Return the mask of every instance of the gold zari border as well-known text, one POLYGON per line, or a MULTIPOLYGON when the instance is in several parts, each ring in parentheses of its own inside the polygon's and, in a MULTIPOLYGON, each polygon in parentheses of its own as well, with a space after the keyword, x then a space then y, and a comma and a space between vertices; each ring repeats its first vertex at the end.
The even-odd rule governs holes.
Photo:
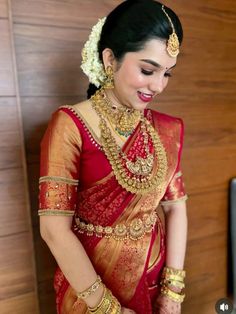
POLYGON ((171 200, 163 201, 160 202, 160 205, 166 205, 173 204, 185 201, 189 198, 187 197, 189 196, 185 195, 184 196, 175 200, 171 200))
POLYGON ((77 225, 75 229, 80 233, 84 234, 85 232, 89 236, 94 235, 98 237, 102 237, 104 236, 107 238, 113 237, 115 240, 122 241, 128 239, 135 241, 142 238, 147 233, 151 233, 156 225, 157 217, 156 211, 150 214, 145 214, 142 219, 138 218, 133 219, 129 225, 121 224, 117 224, 115 227, 109 226, 104 227, 100 225, 87 224, 78 218, 75 219, 77 225))
POLYGON ((43 176, 39 178, 39 183, 51 181, 67 183, 73 185, 78 185, 79 180, 72 179, 63 177, 55 176, 43 176))
POLYGON ((38 210, 38 215, 41 216, 52 216, 50 215, 59 216, 72 216, 74 215, 74 211, 64 210, 58 210, 44 209, 40 209, 42 210, 38 210))

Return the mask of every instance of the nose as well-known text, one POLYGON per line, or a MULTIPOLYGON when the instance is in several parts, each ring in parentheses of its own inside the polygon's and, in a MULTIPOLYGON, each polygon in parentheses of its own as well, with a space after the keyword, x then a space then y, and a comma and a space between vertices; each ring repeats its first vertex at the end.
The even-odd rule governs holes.
POLYGON ((165 88, 167 83, 165 79, 165 77, 160 75, 160 76, 154 78, 154 76, 150 82, 149 87, 152 92, 156 94, 161 94, 165 88))

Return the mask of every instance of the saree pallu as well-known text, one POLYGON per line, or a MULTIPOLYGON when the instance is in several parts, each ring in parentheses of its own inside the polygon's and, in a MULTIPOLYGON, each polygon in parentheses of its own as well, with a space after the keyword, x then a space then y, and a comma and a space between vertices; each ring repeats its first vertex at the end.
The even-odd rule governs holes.
MULTIPOLYGON (((165 180, 162 185, 145 195, 135 194, 127 191, 118 182, 96 136, 76 106, 71 107, 65 106, 55 112, 41 143, 40 194, 40 202, 39 215, 64 215, 73 216, 72 230, 83 245, 96 271, 101 277, 104 283, 118 299, 122 306, 132 309, 138 314, 151 314, 154 302, 159 292, 159 277, 165 262, 165 237, 164 222, 160 215, 159 203, 163 205, 186 200, 180 165, 180 159, 183 141, 183 125, 180 119, 145 109, 145 116, 153 125, 160 138, 166 152, 168 166, 165 180), (111 234, 98 234, 99 227, 110 229, 111 234), (81 230, 82 225, 87 227, 81 230)), ((70 286, 59 267, 55 275, 54 282, 58 314, 81 313, 86 313, 87 308, 85 303, 76 297, 76 291, 70 286)), ((139 124, 133 133, 128 139, 122 149, 130 159, 142 153, 143 147, 139 124)), ((158 159, 153 166, 158 168, 158 159)), ((151 152, 153 143, 149 143, 151 152)))

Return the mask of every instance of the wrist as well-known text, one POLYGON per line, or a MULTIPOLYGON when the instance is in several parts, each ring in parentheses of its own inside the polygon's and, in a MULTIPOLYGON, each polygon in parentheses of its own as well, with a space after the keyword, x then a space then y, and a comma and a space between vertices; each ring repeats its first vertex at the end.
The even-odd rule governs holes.
POLYGON ((102 283, 97 290, 92 294, 85 299, 83 300, 86 302, 87 306, 92 308, 97 307, 102 300, 104 294, 105 288, 105 287, 102 283))

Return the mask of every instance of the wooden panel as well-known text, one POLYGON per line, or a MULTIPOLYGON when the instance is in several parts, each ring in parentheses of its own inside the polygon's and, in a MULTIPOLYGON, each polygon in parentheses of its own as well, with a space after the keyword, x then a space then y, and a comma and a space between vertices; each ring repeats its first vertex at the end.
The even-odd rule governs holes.
POLYGON ((25 293, 27 294, 20 295, 16 297, 7 299, 5 300, 0 300, 0 304, 1 314, 17 313, 18 314, 35 314, 36 312, 35 308, 36 310, 35 294, 33 293, 25 293))
POLYGON ((25 161, 22 153, 21 124, 19 120, 19 110, 16 97, 15 74, 13 61, 14 59, 14 50, 12 46, 12 42, 10 11, 12 9, 7 6, 12 2, 0 0, 0 36, 1 40, 0 51, 0 153, 0 219, 1 223, 0 234, 0 280, 1 284, 0 291, 0 310, 1 314, 8 313, 22 313, 37 314, 37 302, 35 290, 35 285, 36 281, 33 261, 34 257, 32 238, 30 232, 30 226, 29 215, 27 211, 28 207, 25 190, 25 182, 23 165, 25 161))
POLYGON ((18 129, 19 125, 18 124, 18 117, 15 98, 0 98, 0 107, 1 111, 0 120, 0 132, 1 136, 0 147, 1 152, 0 157, 0 169, 7 168, 14 168, 22 166, 21 158, 20 145, 20 137, 18 129))
POLYGON ((7 20, 1 20, 0 18, 0 36, 1 40, 0 59, 0 95, 3 96, 10 96, 15 95, 14 77, 12 61, 11 48, 10 34, 9 25, 7 20))
POLYGON ((230 179, 235 175, 236 171, 235 165, 236 151, 236 146, 232 145, 224 146, 220 146, 215 147, 211 146, 208 149, 204 147, 200 147, 197 149, 186 149, 184 153, 182 163, 187 185, 187 189, 190 194, 195 193, 208 192, 211 190, 218 190, 222 189, 227 191, 230 179))
MULTIPOLYGON (((190 270, 186 279, 186 287, 187 285, 186 295, 187 295, 184 314, 193 313, 199 314, 199 308, 195 308, 197 304, 201 304, 201 299, 203 304, 215 304, 217 300, 225 296, 226 286, 226 277, 227 261, 226 257, 227 243, 227 236, 225 232, 219 232, 211 236, 199 238, 198 240, 189 240, 189 248, 187 252, 186 265, 190 270)), ((208 314, 213 313, 214 307, 212 311, 206 312, 201 307, 201 313, 208 314)))
POLYGON ((7 0, 0 0, 0 18, 6 18, 8 17, 8 13, 7 0))
POLYGON ((17 168, 13 169, 4 169, 0 170, 0 209, 1 207, 0 216, 1 225, 0 232, 0 237, 12 234, 16 234, 23 231, 29 230, 29 220, 28 214, 26 210, 26 206, 25 193, 24 189, 22 168, 17 168))
POLYGON ((30 238, 28 232, 20 233, 11 236, 5 237, 1 237, 0 240, 1 253, 0 258, 0 278, 1 284, 0 291, 1 299, 6 299, 14 297, 34 291, 34 282, 35 278, 32 276, 33 272, 32 264, 33 254, 32 244, 29 240, 30 238))
POLYGON ((78 27, 82 29, 87 27, 91 27, 97 19, 105 15, 113 9, 115 5, 121 2, 116 0, 95 1, 91 0, 81 1, 62 1, 64 2, 57 1, 47 1, 43 0, 39 1, 21 0, 12 0, 14 20, 15 23, 25 23, 33 25, 37 24, 40 25, 48 25, 59 26, 63 28, 78 28, 78 27))
POLYGON ((189 228, 188 238, 190 242, 199 238, 207 238, 214 235, 216 232, 227 233, 227 218, 228 220, 227 211, 227 206, 226 202, 227 198, 227 192, 220 190, 218 191, 213 191, 190 196, 188 202, 189 228))
POLYGON ((17 53, 17 60, 20 90, 21 96, 34 96, 77 95, 85 92, 88 84, 86 77, 82 76, 82 72, 80 69, 82 44, 87 38, 88 32, 75 29, 59 29, 51 27, 32 26, 24 25, 15 25, 14 31, 17 53))

